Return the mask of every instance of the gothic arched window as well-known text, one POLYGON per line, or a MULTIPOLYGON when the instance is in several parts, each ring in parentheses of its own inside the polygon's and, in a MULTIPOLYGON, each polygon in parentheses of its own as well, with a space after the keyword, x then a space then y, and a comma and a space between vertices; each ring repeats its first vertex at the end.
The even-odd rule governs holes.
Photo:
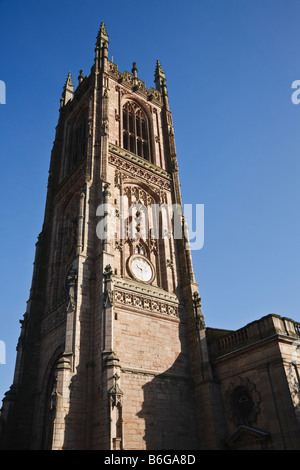
POLYGON ((73 135, 73 139, 72 146, 73 144, 72 166, 76 166, 85 156, 87 147, 87 126, 86 117, 83 113, 78 121, 76 122, 73 135))
POLYGON ((87 132, 87 115, 86 111, 82 111, 76 120, 71 120, 68 125, 66 137, 66 161, 64 166, 63 177, 67 176, 82 160, 86 156, 87 148, 87 141, 88 137, 87 132))
POLYGON ((42 448, 45 450, 51 450, 53 442, 54 422, 56 417, 57 405, 57 367, 58 361, 61 356, 60 354, 56 361, 52 362, 52 366, 49 372, 48 381, 45 392, 45 407, 44 422, 43 435, 42 448))
POLYGON ((134 253, 137 254, 145 255, 145 251, 142 245, 137 245, 135 248, 134 253))
POLYGON ((149 160, 150 154, 149 147, 150 143, 149 138, 149 133, 148 122, 145 114, 143 110, 137 106, 127 102, 123 108, 123 148, 130 151, 147 160, 149 160))

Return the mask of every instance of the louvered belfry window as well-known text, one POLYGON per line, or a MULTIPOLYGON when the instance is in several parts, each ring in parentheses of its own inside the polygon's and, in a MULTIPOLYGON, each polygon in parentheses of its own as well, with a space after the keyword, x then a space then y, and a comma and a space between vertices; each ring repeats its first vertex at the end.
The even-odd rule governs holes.
POLYGON ((123 148, 130 151, 147 160, 149 160, 149 132, 147 119, 145 114, 143 110, 139 107, 127 101, 123 108, 123 148))

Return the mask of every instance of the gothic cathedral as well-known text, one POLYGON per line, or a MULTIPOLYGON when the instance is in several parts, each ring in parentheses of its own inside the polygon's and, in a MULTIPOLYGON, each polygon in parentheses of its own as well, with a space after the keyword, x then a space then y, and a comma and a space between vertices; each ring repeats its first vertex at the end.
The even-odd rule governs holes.
POLYGON ((193 271, 192 259, 182 207, 172 116, 170 111, 165 74, 158 60, 155 72, 155 87, 147 90, 134 62, 131 72, 120 73, 116 64, 108 59, 108 35, 103 22, 97 37, 94 64, 88 77, 80 71, 76 90, 70 73, 64 86, 50 165, 44 223, 37 242, 31 291, 21 327, 13 385, 4 397, 0 423, 0 443, 2 449, 103 450, 300 449, 299 363, 294 358, 300 335, 300 325, 290 319, 271 314, 237 331, 207 329, 201 310, 201 300, 193 271))

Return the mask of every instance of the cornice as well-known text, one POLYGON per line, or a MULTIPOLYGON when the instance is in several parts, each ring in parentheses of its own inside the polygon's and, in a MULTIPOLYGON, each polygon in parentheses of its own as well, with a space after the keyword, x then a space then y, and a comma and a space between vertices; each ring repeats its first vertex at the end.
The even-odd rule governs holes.
POLYGON ((113 279, 115 288, 123 289, 132 293, 138 293, 144 296, 149 296, 153 298, 154 297, 159 300, 167 302, 170 302, 179 306, 180 302, 178 298, 175 294, 166 291, 158 287, 147 285, 142 285, 139 283, 129 279, 120 278, 114 277, 113 279))

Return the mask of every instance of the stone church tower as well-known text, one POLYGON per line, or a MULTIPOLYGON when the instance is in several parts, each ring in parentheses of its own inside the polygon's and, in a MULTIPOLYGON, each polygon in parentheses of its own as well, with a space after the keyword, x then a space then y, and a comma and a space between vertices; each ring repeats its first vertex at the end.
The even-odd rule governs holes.
MULTIPOLYGON (((197 353, 196 313, 199 325, 203 319, 193 298, 198 299, 197 285, 194 280, 190 254, 183 239, 176 240, 171 236, 162 237, 162 230, 166 230, 161 211, 155 218, 151 207, 176 205, 180 211, 181 201, 172 117, 169 106, 165 75, 158 61, 155 72, 155 88, 147 89, 134 64, 131 72, 119 72, 116 64, 108 60, 108 35, 103 22, 96 41, 95 61, 89 76, 84 77, 80 70, 76 91, 70 73, 62 93, 59 119, 51 159, 44 224, 37 243, 32 286, 19 342, 14 382, 4 401, 3 417, 9 412, 5 435, 6 446, 40 449, 131 449, 198 448, 198 431, 192 378, 201 372, 191 367, 191 355, 197 353), (102 237, 100 232, 110 218, 115 227, 111 237, 102 237), (127 206, 129 217, 123 217, 127 206), (10 430, 14 435, 10 443, 10 430)), ((184 228, 183 217, 177 217, 184 228)))
POLYGON ((201 301, 194 275, 185 222, 182 212, 174 132, 164 71, 158 61, 155 72, 155 88, 147 89, 134 63, 131 72, 120 73, 116 64, 108 60, 108 35, 103 22, 96 40, 94 64, 88 77, 80 71, 76 91, 70 73, 63 90, 58 123, 51 158, 44 223, 37 242, 31 291, 21 329, 13 385, 5 396, 1 413, 1 449, 116 449, 133 450, 252 448, 294 448, 299 446, 299 402, 297 392, 299 373, 297 365, 291 362, 293 344, 299 339, 299 325, 291 320, 271 315, 236 332, 207 329, 201 312, 201 301))

